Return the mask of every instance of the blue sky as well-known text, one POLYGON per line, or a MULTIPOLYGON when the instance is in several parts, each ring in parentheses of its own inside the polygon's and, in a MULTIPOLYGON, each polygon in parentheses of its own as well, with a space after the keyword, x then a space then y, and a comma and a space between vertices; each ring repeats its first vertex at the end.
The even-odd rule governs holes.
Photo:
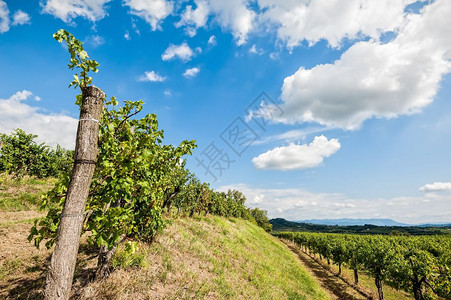
POLYGON ((73 73, 67 69, 68 53, 51 35, 62 27, 84 42, 89 55, 100 63, 99 73, 94 75, 94 84, 120 100, 144 100, 144 113, 156 113, 168 143, 176 144, 185 139, 197 139, 198 148, 188 160, 188 167, 216 189, 238 188, 247 195, 249 205, 266 209, 270 217, 283 217, 293 220, 316 218, 390 218, 407 223, 451 222, 451 61, 451 22, 451 3, 445 0, 427 1, 399 0, 370 1, 212 0, 178 1, 154 0, 44 0, 40 1, 0 0, 0 132, 9 133, 16 127, 38 134, 41 140, 52 145, 58 143, 68 148, 73 147, 78 114, 74 101, 76 91, 67 88, 73 73))

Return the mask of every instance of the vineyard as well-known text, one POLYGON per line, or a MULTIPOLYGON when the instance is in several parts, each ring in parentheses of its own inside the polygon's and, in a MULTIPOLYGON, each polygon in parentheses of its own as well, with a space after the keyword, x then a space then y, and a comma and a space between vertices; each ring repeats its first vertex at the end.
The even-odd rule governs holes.
POLYGON ((65 42, 70 56, 68 67, 81 72, 73 75, 74 80, 68 85, 80 90, 75 102, 80 109, 75 151, 65 150, 58 146, 56 150, 35 141, 37 136, 17 129, 10 135, 0 133, 0 182, 11 178, 18 180, 28 175, 42 178, 57 177, 57 181, 52 189, 43 196, 41 209, 48 213, 45 217, 35 221, 28 238, 38 249, 43 241, 48 249, 55 245, 47 276, 46 298, 53 299, 57 297, 68 298, 76 261, 80 236, 87 233, 89 243, 98 247, 98 261, 95 278, 106 278, 111 272, 111 262, 118 247, 126 242, 132 255, 138 242, 152 243, 172 217, 189 217, 212 214, 219 216, 241 218, 258 225, 269 231, 271 227, 265 212, 257 208, 249 209, 244 205, 246 198, 240 191, 230 189, 227 193, 213 190, 208 184, 201 181, 185 167, 185 157, 191 154, 196 145, 194 140, 184 140, 177 146, 163 144, 164 134, 158 126, 157 116, 153 113, 137 118, 143 107, 143 101, 127 101, 121 106, 114 96, 107 100, 105 93, 93 85, 89 72, 97 72, 99 64, 94 60, 90 59, 81 42, 66 30, 60 30, 52 36, 59 42, 65 42))
MULTIPOLYGON (((99 64, 90 59, 81 42, 66 30, 59 30, 53 37, 59 42, 64 42, 70 55, 69 68, 77 71, 69 85, 79 90, 75 103, 80 109, 75 151, 36 143, 37 136, 17 129, 11 134, 0 134, 0 183, 19 186, 21 180, 33 178, 47 178, 53 187, 47 189, 40 199, 22 203, 8 192, 0 202, 0 208, 31 207, 40 205, 42 212, 24 222, 33 222, 27 238, 39 249, 43 243, 47 249, 53 249, 53 256, 44 259, 47 271, 44 295, 46 299, 69 299, 79 252, 80 237, 86 240, 87 248, 93 249, 96 265, 86 277, 99 284, 110 278, 119 265, 142 265, 158 239, 166 252, 170 252, 176 241, 186 239, 185 244, 190 246, 174 255, 193 255, 195 249, 204 256, 199 256, 200 265, 211 265, 206 272, 210 276, 230 274, 245 282, 235 283, 237 287, 246 283, 249 287, 240 292, 224 285, 225 279, 196 281, 187 295, 218 295, 222 298, 295 298, 299 295, 313 299, 325 298, 324 294, 299 266, 295 258, 282 243, 268 234, 273 229, 264 210, 245 207, 246 196, 238 190, 219 191, 212 189, 208 183, 200 181, 186 166, 186 159, 196 147, 196 140, 184 140, 177 146, 164 144, 164 131, 160 129, 155 113, 139 117, 144 105, 143 101, 124 101, 122 105, 113 97, 108 99, 103 91, 93 85, 89 72, 97 72, 99 64), (167 230, 174 220, 185 235, 167 230), (281 266, 292 270, 285 280, 281 266), (217 252, 224 244, 227 250, 221 256, 217 252), (279 291, 271 286, 272 282, 278 283, 279 291), (139 252, 139 247, 147 249, 149 253, 139 252), (196 243, 196 239, 205 240, 204 244, 196 243), (213 250, 204 245, 216 245, 213 250), (240 272, 230 272, 230 266, 240 272), (233 232, 235 239, 228 237, 233 232), (249 253, 254 259, 249 262, 249 253)), ((450 235, 404 236, 358 235, 327 233, 280 232, 275 234, 279 238, 292 241, 305 251, 338 266, 340 274, 344 265, 353 270, 355 284, 359 285, 359 271, 369 275, 374 279, 380 300, 384 300, 383 283, 407 291, 418 300, 431 299, 451 299, 451 239, 450 235)), ((42 289, 44 285, 42 274, 39 281, 31 283, 42 289)), ((7 228, 23 221, 14 220, 2 226, 7 228)), ((186 271, 177 281, 182 281, 191 275, 186 271)), ((2 262, 0 270, 13 269, 2 262)), ((2 271, 2 277, 8 277, 10 272, 2 271)), ((142 292, 146 293, 147 284, 142 284, 142 292)), ((166 275, 162 275, 161 283, 166 281, 166 275)))
POLYGON ((384 299, 382 287, 384 281, 398 289, 403 289, 412 293, 416 299, 451 299, 451 236, 417 236, 413 237, 397 236, 361 236, 344 234, 307 233, 295 232, 280 232, 275 234, 280 238, 292 241, 304 251, 309 253, 318 255, 329 263, 332 262, 338 265, 340 274, 342 265, 346 265, 354 271, 355 284, 359 283, 358 271, 362 271, 372 276, 378 290, 379 299, 384 299))

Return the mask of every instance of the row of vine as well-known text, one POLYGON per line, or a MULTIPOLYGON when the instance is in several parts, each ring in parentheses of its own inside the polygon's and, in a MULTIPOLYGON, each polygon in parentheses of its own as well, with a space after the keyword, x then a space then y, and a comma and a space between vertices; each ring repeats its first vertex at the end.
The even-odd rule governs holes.
POLYGON ((280 232, 276 234, 279 238, 290 240, 305 250, 319 255, 328 261, 332 261, 339 266, 340 274, 342 265, 346 265, 354 271, 355 283, 359 283, 358 271, 363 271, 372 276, 378 289, 379 299, 383 299, 382 281, 387 282, 399 289, 403 289, 412 293, 417 300, 424 299, 436 299, 440 297, 451 300, 451 238, 447 236, 379 236, 340 234, 291 232, 280 232))

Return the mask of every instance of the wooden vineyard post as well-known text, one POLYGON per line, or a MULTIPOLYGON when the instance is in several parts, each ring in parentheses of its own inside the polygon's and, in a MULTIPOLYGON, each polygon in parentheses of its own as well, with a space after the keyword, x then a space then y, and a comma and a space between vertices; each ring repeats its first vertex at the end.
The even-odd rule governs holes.
POLYGON ((82 87, 82 102, 76 138, 74 165, 58 230, 56 243, 46 278, 45 299, 69 299, 77 257, 80 236, 85 215, 85 208, 90 186, 94 171, 98 153, 99 122, 103 108, 103 102, 105 95, 99 88, 92 86, 82 87))

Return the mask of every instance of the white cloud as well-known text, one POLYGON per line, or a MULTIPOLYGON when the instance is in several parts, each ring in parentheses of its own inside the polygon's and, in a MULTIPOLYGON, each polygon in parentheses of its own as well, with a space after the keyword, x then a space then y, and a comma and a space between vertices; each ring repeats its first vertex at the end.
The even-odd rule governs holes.
POLYGON ((177 57, 183 61, 189 61, 194 56, 194 52, 193 51, 187 44, 188 43, 182 43, 182 44, 177 46, 177 45, 170 44, 170 45, 165 51, 162 55, 162 60, 167 61, 165 60, 170 60, 177 57))
POLYGON ((151 27, 153 31, 160 29, 160 22, 172 13, 173 5, 171 1, 159 0, 125 0, 123 5, 129 6, 131 10, 130 11, 131 14, 138 16, 144 19, 151 27))
POLYGON ((274 60, 278 60, 280 57, 280 53, 276 52, 271 52, 269 55, 270 59, 274 60))
POLYGON ((142 75, 139 79, 139 81, 159 82, 162 82, 166 80, 166 77, 162 76, 158 74, 154 71, 146 71, 144 75, 142 75))
POLYGON ((126 40, 130 40, 131 39, 129 31, 127 31, 124 33, 124 37, 126 40))
POLYGON ((267 211, 270 218, 282 217, 291 220, 314 219, 349 218, 389 218, 403 223, 414 224, 432 222, 451 222, 451 211, 450 206, 451 200, 451 196, 447 194, 431 198, 426 195, 423 197, 401 197, 370 199, 356 199, 350 198, 343 194, 335 193, 314 193, 304 189, 298 188, 263 188, 255 187, 245 184, 234 184, 220 187, 217 190, 224 191, 231 189, 236 189, 241 191, 247 198, 246 205, 253 207, 258 207, 267 211))
POLYGON ((197 28, 206 27, 208 22, 209 16, 212 15, 212 20, 221 26, 222 29, 231 31, 238 45, 242 45, 246 42, 248 34, 254 29, 254 22, 257 15, 254 11, 249 8, 249 0, 230 0, 226 1, 220 0, 195 0, 196 7, 194 10, 192 5, 187 5, 184 11, 181 15, 181 19, 176 25, 177 27, 184 26, 186 31, 190 36, 195 36, 197 28))
POLYGON ((348 0, 344 2, 339 0, 321 1, 322 0, 302 1, 258 0, 259 8, 265 10, 260 16, 260 22, 265 22, 277 28, 277 36, 290 49, 299 45, 305 40, 311 45, 323 39, 327 40, 331 46, 338 47, 344 38, 353 39, 367 37, 378 39, 383 32, 396 31, 404 21, 405 7, 417 0, 382 0, 376 1, 354 0, 348 0))
POLYGON ((101 36, 97 35, 92 35, 87 38, 86 42, 95 48, 100 46, 104 44, 105 43, 105 39, 101 36))
POLYGON ((194 10, 192 5, 187 5, 184 12, 181 15, 181 19, 177 24, 176 22, 176 27, 186 26, 185 30, 186 30, 187 34, 192 37, 196 35, 198 28, 205 26, 208 20, 209 10, 207 2, 202 0, 195 0, 196 7, 194 10))
POLYGON ((17 92, 9 98, 9 100, 14 101, 21 101, 25 100, 33 94, 32 92, 27 90, 22 90, 24 91, 19 91, 17 92))
POLYGON ((0 0, 0 33, 3 33, 9 31, 10 26, 9 11, 6 3, 2 0, 0 0))
POLYGON ((283 103, 281 107, 284 112, 283 116, 273 120, 285 123, 312 122, 353 130, 359 128, 363 121, 372 117, 391 118, 404 114, 411 114, 419 112, 432 101, 437 92, 442 77, 451 70, 451 39, 448 38, 451 33, 451 25, 446 16, 451 15, 451 2, 438 0, 424 8, 420 14, 407 15, 405 21, 396 38, 386 44, 373 40, 355 43, 333 64, 318 65, 310 69, 300 67, 298 71, 284 80, 281 97, 283 103))
POLYGON ((256 13, 248 8, 249 2, 245 0, 230 0, 226 1, 220 0, 209 0, 209 5, 211 10, 215 15, 215 21, 223 28, 231 30, 233 35, 236 40, 237 46, 246 43, 247 37, 254 27, 254 21, 256 17, 256 13))
POLYGON ((32 133, 38 135, 38 142, 44 142, 48 145, 55 146, 59 144, 65 148, 70 149, 74 149, 75 139, 78 121, 79 120, 63 114, 43 113, 41 108, 32 106, 24 102, 34 94, 28 90, 23 90, 16 93, 7 99, 0 99, 0 132, 9 134, 18 127, 28 133, 32 133))
POLYGON ((213 34, 212 37, 211 35, 208 41, 208 45, 215 46, 217 43, 216 38, 213 34))
POLYGON ((192 67, 194 68, 187 69, 183 74, 184 77, 188 78, 192 78, 196 76, 200 72, 200 68, 196 67, 192 67))
POLYGON ((435 182, 431 184, 427 184, 420 188, 419 191, 426 192, 446 191, 451 191, 451 182, 435 182))
POLYGON ((321 135, 322 136, 316 136, 310 144, 297 145, 292 143, 287 146, 279 147, 261 154, 253 159, 254 166, 258 169, 265 169, 288 170, 303 169, 316 167, 320 165, 325 158, 337 152, 341 146, 337 139, 328 140, 325 136, 321 135))
POLYGON ((26 13, 21 10, 17 10, 12 17, 12 23, 10 24, 9 10, 6 3, 2 0, 0 0, 0 34, 9 31, 10 27, 10 25, 12 26, 23 25, 29 23, 30 23, 30 16, 26 13))
POLYGON ((164 95, 167 97, 173 96, 172 95, 172 94, 171 90, 167 89, 164 91, 164 95))
POLYGON ((12 26, 21 25, 22 25, 26 24, 30 22, 30 16, 26 13, 20 10, 18 10, 14 13, 13 18, 12 26))
POLYGON ((94 22, 99 20, 105 17, 106 13, 104 5, 112 0, 48 0, 44 3, 42 3, 43 8, 43 12, 50 14, 62 20, 67 23, 71 22, 74 18, 78 17, 82 17, 94 22))
POLYGON ((135 20, 132 18, 132 27, 136 34, 139 35, 141 34, 139 29, 138 28, 138 27, 135 20))
POLYGON ((264 50, 260 48, 260 49, 257 48, 255 44, 254 43, 250 49, 249 48, 249 53, 260 55, 264 54, 264 50))

